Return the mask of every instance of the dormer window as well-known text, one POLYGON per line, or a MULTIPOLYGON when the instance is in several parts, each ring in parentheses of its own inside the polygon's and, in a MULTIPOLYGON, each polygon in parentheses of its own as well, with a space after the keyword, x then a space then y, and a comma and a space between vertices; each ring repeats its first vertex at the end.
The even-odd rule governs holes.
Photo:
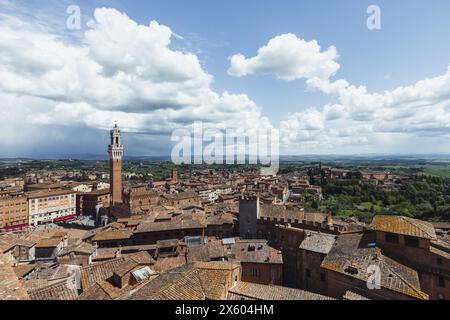
POLYGON ((348 266, 344 271, 347 273, 354 275, 358 274, 359 270, 356 267, 352 266, 348 266))

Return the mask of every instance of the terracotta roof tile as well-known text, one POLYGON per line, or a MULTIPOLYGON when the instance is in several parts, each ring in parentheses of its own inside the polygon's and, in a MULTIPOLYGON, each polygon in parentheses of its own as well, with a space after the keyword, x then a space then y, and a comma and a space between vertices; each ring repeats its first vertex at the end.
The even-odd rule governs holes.
POLYGON ((408 296, 426 300, 428 299, 428 295, 421 291, 417 272, 414 270, 401 264, 382 254, 380 249, 375 247, 367 247, 363 245, 364 241, 362 234, 350 234, 339 236, 334 246, 321 264, 321 268, 336 272, 366 282, 369 276, 367 270, 370 265, 376 265, 380 267, 381 271, 381 287, 401 293, 408 296))
POLYGON ((205 225, 196 221, 192 219, 183 219, 179 221, 167 221, 148 223, 143 223, 138 226, 134 233, 144 233, 149 232, 164 231, 184 229, 198 229, 205 228, 205 225))
POLYGON ((267 240, 239 240, 232 246, 231 250, 233 257, 233 259, 242 262, 268 263, 275 264, 282 264, 283 262, 282 256, 281 252, 271 247, 267 244, 267 240))
POLYGON ((367 298, 355 293, 351 291, 346 291, 345 295, 343 296, 343 300, 371 300, 367 298))
POLYGON ((133 232, 132 231, 128 229, 116 230, 112 229, 114 230, 107 230, 99 233, 94 236, 91 241, 93 242, 100 241, 119 240, 128 239, 132 236, 133 232))
POLYGON ((197 275, 197 270, 193 264, 181 266, 161 275, 141 288, 130 296, 129 299, 134 300, 204 300, 205 296, 199 277, 197 275))
POLYGON ((373 230, 405 235, 410 236, 428 239, 436 239, 436 235, 434 227, 431 223, 407 217, 399 216, 393 216, 379 215, 374 217, 371 226, 373 230))
POLYGON ((234 269, 240 266, 226 262, 210 262, 202 263, 189 263, 162 274, 157 278, 141 287, 141 288, 130 295, 127 299, 138 300, 194 300, 217 299, 223 299, 226 297, 227 289, 232 279, 231 275, 234 269))
POLYGON ((77 289, 74 284, 70 281, 65 281, 60 283, 52 285, 29 292, 31 300, 43 300, 47 301, 62 300, 73 300, 77 299, 78 295, 77 289))
POLYGON ((305 239, 301 243, 299 248, 305 250, 324 254, 328 254, 332 247, 335 241, 335 236, 327 234, 320 233, 309 231, 305 231, 305 239))
POLYGON ((0 300, 28 300, 29 296, 22 284, 18 279, 11 265, 11 257, 12 256, 0 253, 0 300))
POLYGON ((102 281, 112 277, 113 275, 113 271, 120 266, 123 262, 125 258, 116 259, 87 266, 86 266, 81 269, 80 278, 83 290, 87 290, 88 288, 92 286, 99 281, 102 281))
POLYGON ((311 292, 279 286, 266 285, 244 282, 238 282, 235 286, 230 289, 228 297, 229 300, 277 300, 334 300, 332 298, 311 292))

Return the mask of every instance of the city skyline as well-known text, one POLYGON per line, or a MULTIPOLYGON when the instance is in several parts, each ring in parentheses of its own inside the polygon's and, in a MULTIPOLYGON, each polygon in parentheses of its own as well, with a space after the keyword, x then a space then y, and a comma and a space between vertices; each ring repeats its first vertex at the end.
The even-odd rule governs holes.
POLYGON ((381 12, 381 30, 369 30, 366 24, 369 1, 347 2, 343 5, 289 1, 281 8, 270 2, 260 7, 253 16, 256 2, 217 4, 200 3, 187 5, 175 0, 163 5, 159 3, 112 1, 62 1, 36 5, 25 1, 0 0, 1 74, 4 81, 0 84, 2 145, 0 157, 56 158, 68 154, 101 154, 108 141, 108 129, 117 120, 122 129, 126 156, 168 156, 173 145, 169 138, 173 130, 190 126, 195 121, 202 121, 209 127, 222 130, 238 126, 250 131, 260 127, 280 129, 280 155, 427 154, 448 154, 450 149, 449 120, 450 47, 446 31, 450 26, 445 13, 448 3, 434 0, 434 4, 378 1, 381 12), (81 29, 71 30, 67 27, 68 8, 76 4, 81 10, 81 29))

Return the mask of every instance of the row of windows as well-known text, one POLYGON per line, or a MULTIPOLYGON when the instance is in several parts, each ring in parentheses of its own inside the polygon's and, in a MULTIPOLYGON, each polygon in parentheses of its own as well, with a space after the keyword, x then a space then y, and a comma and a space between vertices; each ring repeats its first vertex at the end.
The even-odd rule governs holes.
MULTIPOLYGON (((419 246, 419 239, 415 237, 405 236, 404 239, 405 245, 409 247, 413 247, 418 248, 419 246)), ((385 241, 389 243, 398 244, 399 242, 399 236, 398 234, 386 233, 385 236, 385 241)))
MULTIPOLYGON (((69 195, 61 195, 63 196, 58 196, 45 198, 39 199, 32 199, 31 202, 33 205, 36 202, 40 203, 45 202, 43 203, 50 201, 61 200, 68 199, 69 197, 69 195)), ((73 194, 71 194, 70 197, 73 198, 76 196, 73 194)))
POLYGON ((26 216, 15 216, 17 217, 4 218, 0 217, 0 222, 4 221, 5 222, 10 221, 14 221, 22 219, 26 219, 28 217, 26 216))
POLYGON ((61 210, 57 212, 55 212, 45 213, 37 215, 33 215, 33 217, 45 217, 55 215, 64 215, 68 213, 73 213, 74 211, 74 209, 64 209, 66 210, 61 210))
POLYGON ((12 210, 6 211, 0 210, 0 215, 3 214, 12 214, 16 213, 25 212, 28 210, 24 209, 18 209, 16 210, 12 210))
MULTIPOLYGON (((36 202, 41 203, 46 203, 49 201, 61 200, 68 199, 69 197, 69 195, 64 195, 62 196, 58 196, 46 198, 38 199, 31 199, 31 203, 33 206, 36 202)), ((6 204, 0 203, 0 208, 4 208, 16 206, 23 206, 27 205, 27 202, 26 201, 22 201, 24 202, 10 203, 6 204)), ((75 198, 75 194, 71 194, 70 196, 71 198, 75 198)))
MULTIPOLYGON (((278 273, 276 268, 271 268, 270 276, 270 280, 273 282, 277 280, 278 273)), ((252 268, 251 273, 251 275, 253 278, 257 278, 261 277, 261 273, 260 269, 256 268, 252 268)), ((241 275, 241 277, 243 277, 245 276, 245 272, 243 268, 241 275)))
MULTIPOLYGON (((419 239, 417 238, 405 236, 405 245, 409 247, 413 247, 418 248, 419 246, 419 239)), ((399 242, 399 235, 397 234, 386 233, 385 236, 385 241, 389 243, 396 244, 400 243, 399 242)), ((443 260, 441 258, 437 258, 436 260, 436 264, 441 265, 443 264, 443 260)))
MULTIPOLYGON (((256 268, 253 268, 251 274, 253 278, 259 278, 260 276, 260 270, 256 268)), ((243 269, 241 273, 241 277, 245 277, 245 270, 243 269)))
POLYGON ((23 206, 27 204, 27 202, 20 202, 18 203, 2 204, 0 204, 0 208, 4 208, 18 206, 23 206))

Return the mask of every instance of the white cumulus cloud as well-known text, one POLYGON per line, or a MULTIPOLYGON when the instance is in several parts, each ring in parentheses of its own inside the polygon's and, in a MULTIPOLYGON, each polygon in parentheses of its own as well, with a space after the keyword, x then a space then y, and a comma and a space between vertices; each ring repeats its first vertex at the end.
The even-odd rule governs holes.
MULTIPOLYGON (((262 115, 260 108, 245 94, 219 93, 209 88, 214 78, 204 70, 196 55, 171 49, 171 40, 174 34, 170 28, 153 21, 148 25, 139 25, 125 14, 111 8, 100 8, 95 10, 93 19, 78 43, 69 42, 54 34, 14 17, 3 16, 0 22, 0 91, 12 97, 28 97, 27 101, 34 99, 44 100, 47 107, 28 113, 25 119, 32 124, 47 125, 85 126, 100 129, 108 129, 116 119, 125 131, 152 134, 168 134, 174 129, 190 125, 195 121, 204 121, 206 126, 222 129, 229 127, 238 127, 250 130, 261 127, 271 127, 270 121, 262 115)), ((7 107, 20 107, 20 101, 15 104, 7 107)))
POLYGON ((308 41, 298 38, 295 34, 288 33, 273 38, 264 46, 259 49, 257 55, 251 58, 247 58, 241 54, 233 55, 230 59, 230 67, 228 71, 229 75, 240 77, 255 74, 274 74, 277 78, 288 81, 299 79, 310 79, 312 78, 327 79, 334 75, 339 69, 340 65, 336 62, 338 55, 336 48, 333 45, 323 52, 316 40, 308 41))
POLYGON ((371 92, 363 85, 354 85, 343 79, 332 80, 339 69, 337 49, 333 46, 323 51, 316 40, 306 41, 293 34, 283 34, 272 39, 263 47, 259 49, 256 56, 247 58, 241 54, 236 54, 230 58, 229 74, 240 77, 255 74, 273 74, 277 79, 290 81, 302 79, 306 81, 307 87, 329 96, 330 102, 321 107, 310 107, 286 116, 279 126, 284 149, 290 153, 303 152, 321 153, 325 152, 342 153, 343 149, 376 152, 387 146, 404 150, 405 141, 409 138, 409 145, 420 145, 425 138, 435 137, 437 142, 433 146, 440 150, 443 145, 449 145, 450 125, 450 67, 444 75, 417 81, 415 84, 399 87, 391 91, 371 92), (387 143, 391 138, 393 142, 387 143))

